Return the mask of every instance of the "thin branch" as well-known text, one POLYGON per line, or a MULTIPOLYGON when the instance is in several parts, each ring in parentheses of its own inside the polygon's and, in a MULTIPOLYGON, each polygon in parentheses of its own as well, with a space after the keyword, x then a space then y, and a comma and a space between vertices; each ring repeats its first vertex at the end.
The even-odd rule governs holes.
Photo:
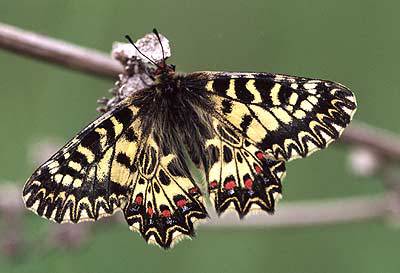
POLYGON ((376 153, 389 159, 396 160, 400 160, 400 137, 388 131, 371 126, 364 123, 358 122, 353 121, 350 125, 344 132, 341 138, 341 142, 348 144, 360 145, 372 150, 376 153))
POLYGON ((314 201, 303 201, 291 202, 287 204, 278 205, 277 210, 273 217, 256 217, 259 215, 253 215, 247 216, 245 221, 239 220, 236 214, 231 213, 219 218, 212 214, 212 221, 207 222, 206 226, 211 228, 218 227, 258 227, 305 226, 357 221, 377 218, 382 217, 388 213, 390 209, 391 200, 390 196, 380 196, 369 196, 322 200, 314 201))
POLYGON ((106 77, 117 78, 118 74, 123 72, 122 65, 117 61, 112 59, 107 55, 92 49, 85 48, 38 34, 20 29, 15 27, 0 23, 0 47, 16 53, 32 57, 36 59, 42 60, 72 69, 81 71, 99 76, 106 77))

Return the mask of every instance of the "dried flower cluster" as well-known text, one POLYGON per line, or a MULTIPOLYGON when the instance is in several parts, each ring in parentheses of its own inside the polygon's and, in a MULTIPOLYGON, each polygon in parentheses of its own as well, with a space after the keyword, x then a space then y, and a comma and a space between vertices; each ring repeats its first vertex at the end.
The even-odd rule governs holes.
MULTIPOLYGON (((146 35, 142 39, 137 40, 135 44, 140 51, 136 50, 130 43, 121 43, 117 42, 113 44, 111 56, 122 64, 124 68, 124 73, 119 74, 119 80, 115 83, 115 87, 110 90, 113 97, 111 98, 102 98, 97 102, 102 105, 97 110, 100 112, 105 112, 111 109, 120 101, 134 92, 148 87, 154 83, 151 77, 154 73, 154 67, 146 56, 155 62, 163 60, 163 56, 160 44, 155 34, 151 33, 146 35)), ((164 36, 160 35, 163 46, 165 57, 171 57, 171 52, 169 42, 164 36)))

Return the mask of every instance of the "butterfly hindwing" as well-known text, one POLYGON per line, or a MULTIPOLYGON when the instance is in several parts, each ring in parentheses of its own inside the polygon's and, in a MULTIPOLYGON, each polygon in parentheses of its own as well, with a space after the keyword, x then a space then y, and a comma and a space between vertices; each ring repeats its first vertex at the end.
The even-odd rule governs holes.
POLYGON ((208 171, 208 186, 211 199, 214 203, 217 213, 220 214, 229 209, 234 209, 242 218, 251 211, 260 209, 270 213, 274 213, 275 203, 281 196, 281 180, 285 173, 285 166, 283 161, 277 161, 264 153, 248 140, 238 134, 229 126, 215 118, 213 119, 214 137, 206 141, 206 146, 209 156, 208 171))
POLYGON ((307 156, 315 151, 325 147, 334 140, 338 138, 344 129, 349 123, 356 109, 356 102, 353 93, 342 85, 331 81, 319 80, 276 74, 262 73, 197 72, 188 75, 188 83, 194 90, 206 92, 214 103, 216 112, 243 135, 254 141, 259 148, 278 159, 288 160, 307 156))
POLYGON ((148 243, 153 243, 165 248, 169 248, 177 241, 185 237, 189 237, 194 235, 194 223, 207 217, 207 213, 203 204, 202 194, 190 174, 185 164, 178 155, 170 154, 164 155, 152 136, 150 136, 146 141, 138 155, 138 172, 134 178, 129 202, 124 211, 125 217, 132 230, 138 230, 148 243))

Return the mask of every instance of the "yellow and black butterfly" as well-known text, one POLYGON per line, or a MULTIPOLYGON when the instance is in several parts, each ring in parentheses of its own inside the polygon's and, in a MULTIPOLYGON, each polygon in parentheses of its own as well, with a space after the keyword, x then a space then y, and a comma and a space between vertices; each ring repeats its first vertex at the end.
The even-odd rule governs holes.
POLYGON ((121 101, 112 109, 90 124, 34 172, 25 185, 23 195, 26 206, 39 215, 59 223, 96 220, 122 210, 130 229, 139 231, 147 242, 168 248, 181 238, 194 235, 194 223, 208 217, 203 198, 209 197, 219 214, 233 208, 241 218, 253 210, 262 210, 273 214, 276 202, 281 196, 281 180, 285 173, 285 161, 307 156, 337 139, 350 121, 356 109, 356 102, 353 93, 343 85, 330 81, 268 73, 197 72, 186 74, 175 73, 175 66, 165 64, 165 59, 155 64, 154 85, 139 91, 121 101), (188 165, 191 161, 204 172, 206 181, 196 181, 188 165))

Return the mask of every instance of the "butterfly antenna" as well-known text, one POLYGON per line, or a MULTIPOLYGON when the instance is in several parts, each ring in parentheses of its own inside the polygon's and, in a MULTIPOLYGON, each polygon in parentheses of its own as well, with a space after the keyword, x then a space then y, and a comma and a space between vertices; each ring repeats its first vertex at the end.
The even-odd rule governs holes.
POLYGON ((155 29, 154 27, 153 32, 156 36, 160 44, 162 50, 162 54, 164 63, 165 63, 165 58, 164 51, 161 39, 159 34, 156 28, 155 29))
POLYGON ((159 68, 161 68, 157 63, 141 52, 139 49, 134 43, 129 35, 125 35, 125 37, 134 47, 139 53, 147 59, 153 64, 157 66, 159 68))

